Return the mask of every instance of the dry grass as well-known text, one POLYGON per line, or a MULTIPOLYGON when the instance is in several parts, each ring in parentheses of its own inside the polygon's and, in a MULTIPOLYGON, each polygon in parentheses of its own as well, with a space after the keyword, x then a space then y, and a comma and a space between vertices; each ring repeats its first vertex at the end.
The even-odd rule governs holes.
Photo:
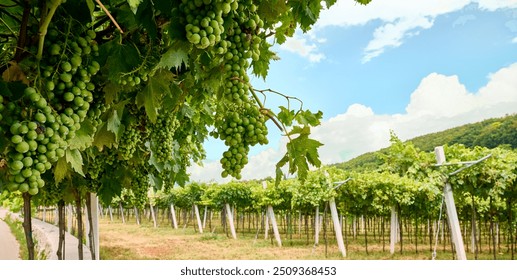
MULTIPOLYGON (((100 231, 101 259, 118 260, 319 260, 331 259, 364 260, 422 260, 431 259, 431 253, 428 245, 419 244, 419 253, 415 252, 415 246, 411 244, 405 244, 403 253, 398 252, 401 247, 397 246, 396 253, 392 255, 389 252, 389 243, 385 244, 384 250, 381 242, 369 244, 367 253, 361 239, 353 240, 348 245, 346 258, 342 257, 335 242, 331 240, 326 248, 323 236, 321 236, 320 245, 314 247, 311 240, 308 245, 306 238, 298 239, 294 235, 292 241, 283 235, 283 246, 279 247, 271 240, 264 240, 264 235, 260 233, 259 238, 255 239, 255 234, 249 233, 238 233, 238 239, 235 240, 223 233, 196 233, 193 227, 175 230, 166 224, 155 229, 149 222, 137 226, 133 221, 122 224, 119 220, 111 221, 104 219, 100 221, 100 231)), ((451 260, 453 256, 449 246, 439 246, 437 253, 437 259, 451 260)), ((486 249, 484 254, 480 254, 479 259, 493 259, 486 249)), ((499 254, 497 259, 509 259, 509 254, 499 254)), ((467 259, 474 259, 473 255, 469 253, 467 259)))

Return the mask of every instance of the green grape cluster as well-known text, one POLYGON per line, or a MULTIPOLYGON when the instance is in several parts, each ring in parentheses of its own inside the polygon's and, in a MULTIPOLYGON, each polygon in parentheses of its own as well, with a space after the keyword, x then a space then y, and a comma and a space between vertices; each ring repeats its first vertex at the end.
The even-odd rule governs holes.
POLYGON ((108 110, 110 106, 105 105, 103 102, 94 102, 90 107, 87 114, 87 119, 90 120, 95 132, 97 131, 97 127, 102 123, 101 117, 103 113, 104 113, 108 110))
POLYGON ((138 147, 141 143, 142 139, 140 134, 140 130, 137 123, 135 118, 131 118, 128 124, 127 124, 119 142, 118 147, 119 156, 120 156, 122 160, 130 160, 133 156, 138 147))
MULTIPOLYGON (((224 21, 223 17, 236 10, 238 4, 236 0, 197 0, 193 1, 183 0, 180 6, 180 10, 186 15, 185 17, 186 23, 185 28, 187 40, 199 49, 205 49, 209 47, 213 47, 221 41, 224 30, 224 21)), ((223 49, 219 52, 222 53, 223 49)))
POLYGON ((163 113, 164 114, 159 114, 156 123, 152 124, 150 128, 150 137, 152 142, 151 147, 156 159, 160 162, 164 163, 173 160, 174 142, 175 131, 179 126, 179 121, 175 115, 171 114, 163 113))
POLYGON ((98 48, 94 39, 97 34, 89 29, 84 37, 78 36, 70 32, 66 34, 62 33, 56 28, 48 29, 44 55, 38 65, 40 74, 35 80, 34 84, 24 89, 22 98, 7 101, 8 117, 4 121, 4 125, 10 129, 4 133, 10 138, 10 147, 7 153, 7 168, 8 190, 26 192, 34 196, 45 185, 45 181, 40 177, 60 158, 64 156, 69 141, 75 137, 75 133, 80 127, 82 121, 86 118, 90 105, 93 100, 93 91, 95 87, 91 79, 100 69, 100 64, 91 58, 97 56, 98 48))
POLYGON ((123 88, 125 87, 130 90, 133 90, 135 87, 140 85, 148 80, 148 73, 144 72, 140 73, 140 72, 136 73, 131 73, 123 75, 116 81, 118 85, 122 86, 123 88))
POLYGON ((94 156, 89 159, 86 169, 86 173, 90 176, 90 178, 95 180, 100 178, 104 172, 108 172, 113 169, 111 167, 118 163, 115 149, 105 149, 100 152, 95 154, 94 156))
POLYGON ((217 137, 224 141, 226 146, 228 146, 228 150, 223 153, 223 157, 220 161, 224 170, 221 175, 226 178, 229 175, 239 179, 241 178, 241 170, 248 162, 248 157, 249 147, 258 144, 268 144, 267 133, 267 128, 265 124, 265 119, 264 115, 260 113, 259 109, 251 103, 245 103, 245 105, 230 109, 226 113, 224 117, 216 121, 216 131, 212 133, 212 136, 217 137))
POLYGON ((7 105, 10 111, 9 130, 7 134, 10 138, 12 148, 8 153, 8 187, 10 191, 16 191, 27 192, 32 195, 38 194, 38 188, 42 188, 46 183, 40 176, 51 168, 53 163, 64 155, 67 143, 62 139, 59 133, 61 122, 44 97, 33 87, 27 87, 24 91, 24 97, 18 102, 11 102, 7 105))
POLYGON ((95 59, 98 54, 98 47, 95 40, 96 34, 91 30, 87 30, 85 36, 79 36, 73 32, 65 33, 60 32, 57 28, 49 28, 45 43, 47 44, 46 55, 39 65, 42 70, 42 78, 44 85, 44 92, 48 98, 50 104, 55 110, 62 124, 59 128, 58 132, 63 139, 68 140, 75 138, 75 132, 80 128, 80 124, 86 117, 91 104, 94 100, 93 95, 95 88, 92 78, 97 74, 100 69, 100 65, 95 59))
POLYGON ((142 208, 146 205, 148 201, 147 196, 148 198, 149 183, 149 179, 148 175, 144 166, 137 166, 134 170, 132 183, 131 187, 131 191, 133 195, 132 200, 132 204, 138 208, 142 208))
POLYGON ((183 0, 180 9, 185 14, 185 28, 187 40, 199 49, 205 49, 210 52, 215 61, 219 61, 222 69, 224 82, 222 87, 222 108, 216 116, 215 130, 211 135, 222 140, 228 148, 220 161, 224 170, 221 175, 226 178, 229 174, 237 179, 241 178, 241 170, 248 162, 248 155, 250 146, 267 143, 267 129, 265 125, 265 119, 254 100, 250 98, 250 89, 247 71, 250 66, 250 60, 256 61, 260 59, 260 50, 264 35, 261 29, 265 26, 263 21, 257 13, 257 7, 252 0, 239 1, 235 0, 201 0, 191 1, 183 0))

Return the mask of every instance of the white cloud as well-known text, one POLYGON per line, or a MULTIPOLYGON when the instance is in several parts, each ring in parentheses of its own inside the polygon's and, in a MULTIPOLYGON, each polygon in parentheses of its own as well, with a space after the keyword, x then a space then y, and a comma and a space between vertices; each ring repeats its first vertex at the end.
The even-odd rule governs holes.
POLYGON ((476 19, 476 16, 472 15, 463 15, 459 17, 453 22, 453 27, 460 26, 462 26, 466 24, 467 22, 472 21, 476 19))
MULTIPOLYGON (((296 53, 303 57, 307 58, 311 62, 319 62, 326 57, 324 54, 318 51, 316 44, 307 42, 307 36, 301 37, 296 35, 293 37, 287 38, 286 42, 280 46, 280 48, 291 52, 296 53)), ((311 42, 312 41, 319 43, 323 43, 327 40, 323 39, 312 38, 311 42)))
POLYGON ((374 32, 374 38, 372 39, 364 50, 365 54, 362 61, 364 64, 373 58, 383 53, 386 48, 391 47, 397 47, 402 45, 404 39, 413 35, 417 35, 417 33, 410 33, 410 31, 431 28, 433 24, 432 19, 424 17, 419 17, 415 18, 407 18, 401 19, 393 23, 388 23, 378 28, 374 32))
POLYGON ((517 43, 517 37, 516 37, 512 39, 512 43, 517 43))
MULTIPOLYGON (((318 31, 326 27, 333 26, 346 27, 364 25, 373 21, 380 21, 379 27, 374 30, 373 37, 365 48, 362 62, 365 63, 380 55, 388 48, 396 48, 403 44, 407 38, 417 35, 422 30, 431 28, 436 17, 458 11, 471 4, 477 5, 478 9, 489 11, 507 8, 517 8, 517 0, 453 0, 443 1, 429 0, 409 1, 405 0, 373 1, 366 6, 360 5, 350 0, 339 0, 329 9, 325 9, 321 12, 320 17, 312 30, 305 34, 298 30, 293 38, 289 38, 280 48, 298 54, 312 62, 319 62, 325 58, 325 54, 318 50, 318 44, 326 42, 326 38, 315 38, 318 31)), ((471 14, 458 19, 453 25, 461 24, 473 19, 471 14)))
MULTIPOLYGON (((447 76, 436 73, 432 73, 425 77, 413 92, 404 114, 378 115, 369 107, 359 104, 350 105, 343 114, 338 115, 326 121, 320 126, 314 129, 311 136, 325 144, 320 149, 320 157, 323 163, 327 164, 345 161, 367 152, 374 151, 389 145, 389 131, 393 130, 402 139, 407 139, 428 133, 439 131, 464 124, 480 121, 488 118, 517 113, 517 62, 496 72, 488 75, 489 82, 475 93, 468 92, 457 76, 447 76)), ((271 148, 252 157, 242 173, 244 179, 258 179, 270 176, 274 177, 275 171, 275 165, 285 152, 285 142, 281 142, 278 149, 271 148)), ((219 181, 221 170, 218 162, 208 163, 204 168, 194 167, 190 169, 193 180, 204 181, 214 180, 219 181)))
POLYGON ((397 47, 403 44, 404 40, 416 34, 419 30, 431 28, 436 17, 458 11, 470 4, 477 3, 479 9, 491 11, 504 8, 517 8, 517 0, 457 0, 443 1, 429 0, 409 1, 405 0, 373 1, 366 6, 358 5, 353 1, 341 0, 329 9, 322 11, 319 19, 315 27, 316 30, 329 26, 339 26, 343 27, 363 25, 373 21, 381 21, 380 26, 374 32, 373 37, 364 50, 363 63, 368 61, 384 52, 386 48, 397 47))

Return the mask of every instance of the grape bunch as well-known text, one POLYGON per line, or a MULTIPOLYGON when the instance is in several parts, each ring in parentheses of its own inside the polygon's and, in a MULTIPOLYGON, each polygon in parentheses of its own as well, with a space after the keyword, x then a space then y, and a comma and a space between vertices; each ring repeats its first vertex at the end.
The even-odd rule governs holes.
POLYGON ((142 208, 148 203, 147 195, 149 188, 149 179, 148 175, 144 166, 136 166, 134 170, 132 182, 131 187, 131 191, 133 195, 131 200, 133 205, 138 208, 142 208))
POLYGON ((53 27, 48 30, 46 38, 44 53, 41 60, 37 61, 37 68, 36 72, 40 74, 33 79, 33 83, 24 89, 21 98, 9 96, 10 100, 1 100, 2 107, 5 102, 7 109, 6 119, 2 118, 2 126, 9 129, 3 133, 9 138, 10 142, 6 151, 8 190, 26 192, 34 196, 46 184, 41 176, 47 171, 52 168, 52 164, 65 155, 65 151, 86 117, 92 101, 95 87, 91 80, 100 69, 100 64, 93 59, 97 54, 98 48, 94 40, 96 33, 90 30, 86 31, 84 37, 72 32, 62 33, 57 27, 53 27))
POLYGON ((267 136, 267 128, 265 124, 265 119, 264 115, 260 113, 259 109, 251 103, 245 103, 245 105, 231 108, 227 111, 224 117, 216 120, 216 131, 212 132, 212 136, 217 137, 225 142, 229 149, 223 153, 223 157, 220 161, 224 170, 221 175, 226 178, 229 175, 237 179, 241 179, 241 170, 248 162, 248 157, 249 147, 258 144, 268 144, 267 136))
POLYGON ((110 106, 106 105, 102 102, 96 102, 91 105, 86 117, 91 123, 93 127, 95 132, 97 131, 97 127, 102 123, 101 116, 108 110, 110 106))
POLYGON ((136 87, 142 84, 148 80, 148 73, 144 72, 140 73, 129 73, 121 75, 119 79, 116 81, 119 86, 122 86, 122 88, 131 91, 135 89, 135 87, 136 87))
POLYGON ((138 147, 141 143, 142 139, 141 138, 139 126, 137 122, 136 123, 136 118, 131 118, 126 126, 124 131, 118 144, 119 154, 122 160, 126 160, 126 161, 130 160, 133 156, 138 147))
POLYGON ((113 166, 117 164, 118 162, 115 149, 104 149, 96 153, 93 156, 89 157, 88 163, 86 166, 86 172, 90 177, 92 179, 96 180, 100 178, 104 172, 108 172, 114 169, 113 166))
POLYGON ((45 59, 41 61, 40 66, 42 70, 42 78, 44 85, 45 93, 48 98, 50 104, 55 110, 62 124, 59 128, 59 134, 64 140, 69 140, 75 138, 75 132, 80 128, 80 124, 86 117, 91 104, 94 100, 93 95, 95 88, 92 78, 97 74, 100 69, 100 65, 95 59, 98 55, 98 47, 95 40, 96 34, 91 30, 87 30, 85 36, 79 36, 73 32, 65 33, 60 32, 57 28, 51 28, 48 32, 46 42, 47 46, 45 59))
MULTIPOLYGON (((180 10, 185 14, 186 25, 185 26, 186 36, 187 40, 199 49, 205 49, 209 47, 213 47, 221 41, 222 35, 224 32, 224 22, 223 17, 236 9, 238 5, 237 0, 197 0, 193 1, 183 0, 180 6, 180 10)), ((224 50, 219 50, 220 55, 224 50)))
POLYGON ((258 105, 250 96, 249 78, 247 72, 250 66, 250 60, 256 61, 260 59, 260 50, 265 36, 261 30, 264 26, 264 22, 257 13, 257 7, 252 0, 239 1, 235 0, 199 0, 191 1, 183 0, 180 9, 184 14, 185 22, 186 39, 197 48, 207 50, 222 70, 223 85, 221 91, 222 101, 216 117, 215 129, 211 135, 222 140, 229 149, 223 153, 221 161, 224 170, 221 175, 225 178, 229 175, 241 179, 241 170, 248 162, 248 155, 250 146, 267 143, 267 129, 265 125, 266 120, 259 110, 258 105))
POLYGON ((176 129, 181 125, 175 115, 165 112, 158 115, 157 121, 150 126, 151 149, 155 154, 155 158, 159 161, 157 162, 165 163, 173 160, 174 142, 174 138, 176 129))
POLYGON ((12 149, 8 153, 8 190, 13 191, 29 192, 29 194, 34 195, 38 193, 38 189, 43 187, 45 183, 41 175, 51 168, 53 163, 64 155, 67 143, 63 140, 59 133, 60 128, 62 127, 61 122, 53 111, 44 97, 33 87, 27 87, 24 91, 24 97, 18 102, 10 102, 7 107, 11 110, 9 118, 10 127, 7 135, 11 135, 10 140, 12 149))

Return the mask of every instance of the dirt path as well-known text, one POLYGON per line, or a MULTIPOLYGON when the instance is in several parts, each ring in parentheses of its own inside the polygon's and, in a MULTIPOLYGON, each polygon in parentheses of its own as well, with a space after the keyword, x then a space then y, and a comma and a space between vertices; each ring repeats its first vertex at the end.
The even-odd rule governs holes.
POLYGON ((17 241, 11 232, 9 227, 3 220, 7 212, 5 209, 0 209, 0 249, 1 247, 0 254, 0 260, 16 260, 20 259, 19 256, 19 245, 17 241))

